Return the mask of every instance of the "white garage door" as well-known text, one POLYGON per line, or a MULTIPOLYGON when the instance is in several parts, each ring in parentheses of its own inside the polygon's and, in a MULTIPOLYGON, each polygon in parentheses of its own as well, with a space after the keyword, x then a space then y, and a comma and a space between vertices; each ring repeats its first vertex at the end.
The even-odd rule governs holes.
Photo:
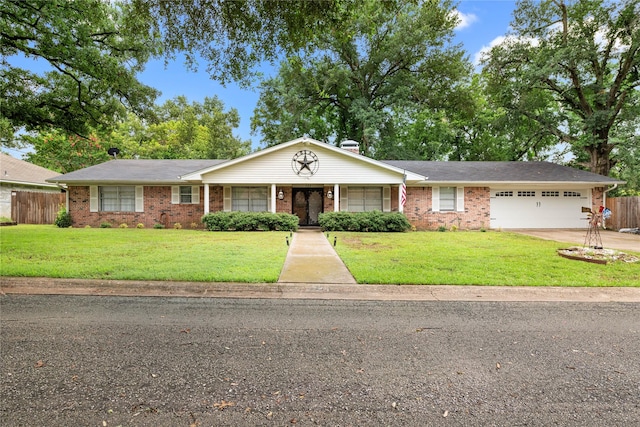
POLYGON ((490 206, 491 212, 491 228, 587 228, 586 214, 582 213, 581 208, 591 206, 590 189, 577 190, 492 189, 490 206))

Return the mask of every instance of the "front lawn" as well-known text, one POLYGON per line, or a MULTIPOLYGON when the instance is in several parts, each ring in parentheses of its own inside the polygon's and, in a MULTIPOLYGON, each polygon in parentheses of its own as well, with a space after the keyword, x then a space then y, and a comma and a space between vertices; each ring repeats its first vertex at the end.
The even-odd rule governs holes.
POLYGON ((330 233, 330 243, 337 236, 336 250, 359 283, 488 285, 563 286, 640 286, 640 263, 616 263, 601 265, 566 259, 557 255, 556 251, 569 245, 514 233, 500 232, 425 232, 381 234, 375 233, 340 233, 330 233))
MULTIPOLYGON (((52 226, 36 226, 20 225, 13 227, 0 227, 0 275, 7 276, 134 280, 159 280, 261 283, 277 281, 288 250, 286 243, 287 232, 207 232, 198 230, 148 229, 63 229, 52 226)), ((569 245, 507 232, 458 232, 354 233, 340 232, 330 234, 330 243, 337 236, 336 250, 359 283, 562 286, 640 286, 640 263, 616 263, 601 265, 566 259, 557 255, 556 250, 569 245)))
POLYGON ((0 275, 7 276, 139 280, 208 281, 217 282, 277 282, 288 249, 285 238, 290 233, 278 232, 215 233, 196 230, 153 229, 110 229, 58 228, 54 226, 38 226, 20 225, 13 227, 1 227, 0 232, 0 275))

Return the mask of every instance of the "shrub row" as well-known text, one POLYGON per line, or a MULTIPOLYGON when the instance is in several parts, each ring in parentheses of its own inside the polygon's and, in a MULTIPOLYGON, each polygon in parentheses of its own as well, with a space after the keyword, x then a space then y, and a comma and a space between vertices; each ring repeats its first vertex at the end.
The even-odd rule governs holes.
POLYGON ((323 230, 328 231, 345 231, 368 232, 403 232, 411 229, 411 225, 408 220, 402 213, 396 212, 385 213, 378 211, 350 213, 352 212, 335 212, 321 213, 319 216, 319 223, 323 230))
POLYGON ((252 212, 216 212, 207 214, 202 217, 202 221, 209 231, 296 231, 299 224, 299 218, 295 215, 284 213, 252 212))

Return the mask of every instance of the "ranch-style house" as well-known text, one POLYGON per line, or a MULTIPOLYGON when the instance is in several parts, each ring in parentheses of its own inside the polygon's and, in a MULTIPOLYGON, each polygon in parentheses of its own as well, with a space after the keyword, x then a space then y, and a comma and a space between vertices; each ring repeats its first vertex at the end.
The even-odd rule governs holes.
POLYGON ((456 226, 460 229, 559 228, 586 228, 587 222, 583 207, 596 209, 605 204, 606 193, 624 182, 611 178, 547 162, 378 161, 359 154, 357 141, 344 141, 340 147, 303 137, 231 160, 131 160, 117 159, 48 179, 66 190, 66 206, 76 227, 90 226, 97 227, 106 221, 116 226, 125 223, 131 227, 141 223, 150 228, 159 223, 168 228, 179 222, 184 228, 196 224, 201 227, 201 217, 206 213, 220 211, 260 211, 293 213, 298 216, 301 226, 317 226, 319 213, 334 211, 402 211, 417 230, 456 226))

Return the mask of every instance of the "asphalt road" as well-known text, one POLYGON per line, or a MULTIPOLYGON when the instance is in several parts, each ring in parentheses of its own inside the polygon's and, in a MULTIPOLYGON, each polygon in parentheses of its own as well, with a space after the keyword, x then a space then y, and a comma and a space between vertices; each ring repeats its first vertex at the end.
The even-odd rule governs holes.
POLYGON ((488 425, 529 426, 589 426, 640 425, 640 320, 638 303, 375 301, 346 301, 5 295, 0 298, 1 342, 0 426, 281 426, 296 425, 355 426, 403 425, 484 426, 488 425))

